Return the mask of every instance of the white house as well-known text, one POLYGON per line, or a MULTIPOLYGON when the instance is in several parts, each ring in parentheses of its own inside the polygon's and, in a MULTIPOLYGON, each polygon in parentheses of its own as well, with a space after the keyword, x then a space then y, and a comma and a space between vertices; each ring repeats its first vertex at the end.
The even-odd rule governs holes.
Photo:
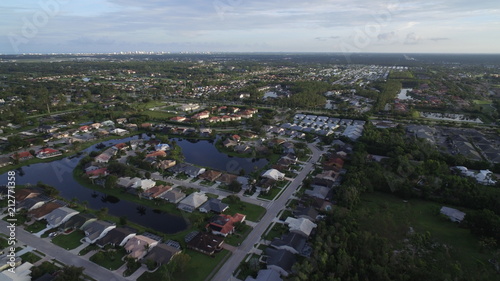
POLYGON ((279 170, 273 169, 269 169, 271 170, 266 171, 262 176, 270 179, 277 180, 283 179, 285 176, 285 174, 278 171, 279 170))

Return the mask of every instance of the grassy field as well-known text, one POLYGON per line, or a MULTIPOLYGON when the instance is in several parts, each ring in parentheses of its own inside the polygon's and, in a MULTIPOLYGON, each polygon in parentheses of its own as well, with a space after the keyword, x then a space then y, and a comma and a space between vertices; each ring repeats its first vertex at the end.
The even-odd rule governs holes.
MULTIPOLYGON (((173 275, 173 280, 180 281, 202 281, 206 280, 222 261, 226 259, 226 256, 230 255, 230 252, 226 250, 216 254, 214 258, 201 253, 189 249, 185 251, 191 258, 191 259, 187 268, 184 272, 178 272, 173 275)), ((163 277, 158 274, 159 271, 156 271, 152 273, 146 272, 136 280, 140 281, 154 281, 163 280, 163 277)))
POLYGON ((235 246, 239 246, 246 238, 253 228, 248 225, 242 225, 241 230, 230 235, 228 235, 224 242, 230 245, 235 246))
POLYGON ((276 196, 283 190, 280 188, 276 187, 272 187, 268 193, 266 194, 261 194, 257 197, 265 199, 270 200, 276 199, 276 196))
POLYGON ((62 234, 53 238, 52 241, 55 244, 67 250, 70 250, 76 248, 81 245, 81 244, 80 240, 85 237, 83 231, 77 230, 79 231, 74 231, 68 235, 64 235, 62 234))
POLYGON ((25 226, 25 230, 32 233, 36 233, 46 228, 47 224, 47 222, 46 220, 42 220, 40 221, 36 221, 30 225, 26 227, 25 226))
POLYGON ((42 258, 36 254, 35 254, 32 252, 28 252, 24 254, 19 257, 24 261, 22 262, 28 262, 33 264, 40 260, 42 258))
POLYGON ((260 206, 259 206, 245 202, 240 201, 237 203, 231 203, 229 199, 225 198, 221 201, 224 203, 229 204, 229 208, 224 212, 227 214, 233 215, 237 213, 245 214, 247 220, 255 222, 259 221, 264 215, 266 211, 266 209, 260 206))
POLYGON ((124 248, 121 247, 116 250, 103 250, 98 252, 90 257, 90 261, 91 261, 99 265, 104 268, 111 270, 115 270, 119 268, 126 262, 122 260, 122 256, 123 257, 127 254, 124 248))
MULTIPOLYGON (((462 270, 473 275, 474 272, 481 272, 487 274, 491 273, 492 278, 495 274, 493 268, 487 261, 493 256, 485 251, 480 251, 478 239, 470 233, 468 229, 462 228, 456 223, 452 222, 438 213, 442 205, 438 203, 418 200, 410 200, 406 202, 394 196, 380 193, 372 193, 370 194, 364 194, 359 208, 356 212, 359 219, 359 224, 362 229, 376 233, 390 241, 401 241, 406 237, 411 226, 417 232, 429 232, 434 240, 447 245, 451 247, 452 257, 459 261, 463 266, 462 270)), ((467 213, 467 210, 460 208, 463 211, 467 213)))
POLYGON ((262 237, 263 239, 271 241, 275 238, 280 237, 284 234, 288 232, 288 227, 282 224, 278 223, 276 223, 268 233, 262 237))

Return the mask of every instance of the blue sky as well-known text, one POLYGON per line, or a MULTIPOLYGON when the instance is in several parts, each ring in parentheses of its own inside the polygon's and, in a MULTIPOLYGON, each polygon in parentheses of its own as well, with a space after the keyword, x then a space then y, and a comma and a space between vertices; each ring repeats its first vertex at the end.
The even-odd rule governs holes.
POLYGON ((493 0, 331 0, 169 0, 2 0, 0 4, 0 53, 98 53, 141 51, 192 52, 373 52, 428 53, 500 53, 500 1, 493 0))

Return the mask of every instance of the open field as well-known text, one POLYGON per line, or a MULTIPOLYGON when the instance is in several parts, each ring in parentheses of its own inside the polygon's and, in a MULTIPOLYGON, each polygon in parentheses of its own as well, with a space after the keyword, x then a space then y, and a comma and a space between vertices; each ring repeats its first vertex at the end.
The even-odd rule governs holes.
MULTIPOLYGON (((475 272, 488 276, 495 277, 495 272, 487 260, 493 257, 487 250, 481 251, 478 240, 468 229, 462 228, 456 223, 452 222, 438 213, 443 205, 438 203, 419 200, 409 200, 406 202, 401 199, 394 196, 381 193, 371 193, 362 195, 362 201, 359 208, 356 211, 356 217, 359 218, 359 224, 362 229, 375 233, 397 244, 402 243, 411 227, 417 232, 423 233, 428 231, 432 238, 436 241, 450 246, 450 258, 460 262, 463 266, 462 270, 468 275, 473 276, 475 272)), ((467 209, 459 208, 463 211, 467 213, 467 209)))

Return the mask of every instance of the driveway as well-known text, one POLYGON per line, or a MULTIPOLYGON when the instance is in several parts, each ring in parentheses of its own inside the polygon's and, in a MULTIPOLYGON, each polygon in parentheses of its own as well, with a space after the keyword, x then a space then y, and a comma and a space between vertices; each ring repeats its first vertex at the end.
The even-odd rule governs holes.
MULTIPOLYGON (((113 272, 107 270, 94 263, 79 256, 71 253, 64 249, 60 248, 60 247, 33 235, 20 227, 17 227, 16 232, 16 238, 18 242, 21 242, 42 252, 48 256, 57 260, 66 265, 72 265, 85 268, 84 273, 96 280, 119 281, 128 280, 123 277, 113 272)), ((10 234, 9 230, 7 229, 8 223, 0 219, 0 232, 9 236, 10 234)))
POLYGON ((281 210, 285 208, 285 204, 289 199, 297 190, 311 170, 313 169, 314 165, 319 159, 323 152, 317 149, 314 144, 308 144, 309 149, 313 152, 313 154, 309 161, 305 164, 304 168, 294 180, 289 185, 279 198, 277 200, 271 201, 267 207, 267 212, 258 224, 253 229, 241 245, 237 248, 212 279, 215 281, 221 281, 232 280, 232 276, 246 255, 250 252, 254 245, 260 241, 265 231, 281 210))

